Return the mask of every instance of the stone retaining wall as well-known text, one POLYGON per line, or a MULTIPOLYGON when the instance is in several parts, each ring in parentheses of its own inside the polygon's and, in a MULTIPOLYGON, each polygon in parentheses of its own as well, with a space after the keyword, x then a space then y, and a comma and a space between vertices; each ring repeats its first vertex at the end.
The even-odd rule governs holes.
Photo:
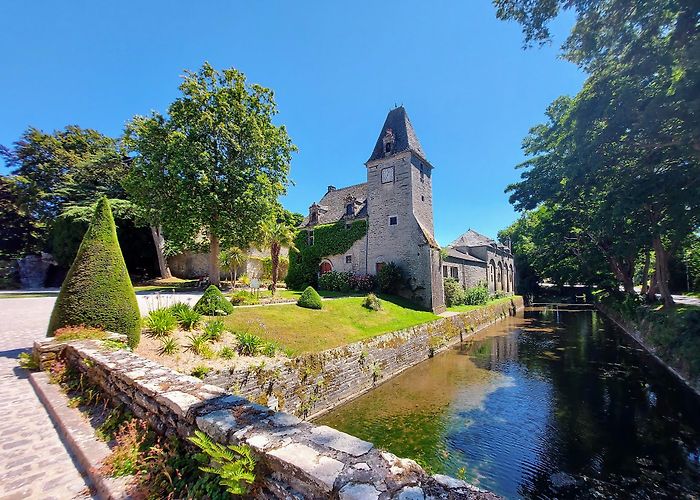
POLYGON ((145 420, 158 432, 164 435, 177 434, 184 438, 198 428, 220 443, 246 444, 252 448, 258 460, 256 498, 422 499, 427 497, 444 498, 496 499, 495 495, 480 490, 462 481, 442 475, 429 475, 412 460, 402 459, 377 449, 372 444, 326 426, 315 426, 286 413, 276 412, 193 377, 183 375, 125 350, 113 350, 94 340, 75 341, 64 344, 60 350, 53 349, 51 340, 35 343, 35 355, 46 363, 46 353, 52 353, 80 371, 107 394, 115 404, 124 404, 137 416, 145 420))
POLYGON ((523 297, 515 296, 507 301, 447 317, 431 322, 318 353, 303 355, 277 366, 257 366, 252 368, 212 371, 206 376, 205 381, 264 405, 306 418, 316 416, 337 406, 342 402, 357 397, 382 382, 448 348, 455 343, 466 339, 480 329, 514 313, 523 307, 523 297))

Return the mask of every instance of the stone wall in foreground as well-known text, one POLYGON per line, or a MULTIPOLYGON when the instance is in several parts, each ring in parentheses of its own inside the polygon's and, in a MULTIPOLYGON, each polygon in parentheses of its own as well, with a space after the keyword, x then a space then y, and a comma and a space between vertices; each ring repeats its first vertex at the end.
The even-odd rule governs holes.
POLYGON ((125 350, 112 350, 93 340, 74 341, 63 345, 61 350, 51 349, 51 340, 35 343, 35 356, 42 358, 45 352, 50 352, 80 371, 107 394, 115 404, 124 404, 137 416, 147 421, 159 434, 186 437, 198 428, 220 443, 246 444, 252 448, 258 460, 257 481, 254 496, 258 498, 271 498, 408 499, 441 498, 496 499, 495 495, 478 489, 462 481, 442 475, 429 475, 412 460, 402 459, 377 449, 370 443, 325 426, 315 426, 286 413, 276 412, 193 377, 186 376, 125 350))
POLYGON ((318 353, 299 356, 282 365, 213 371, 206 376, 205 381, 261 404, 306 418, 319 415, 345 401, 358 396, 382 382, 446 349, 457 342, 466 339, 480 329, 516 312, 523 307, 523 297, 515 296, 505 301, 431 322, 318 353))

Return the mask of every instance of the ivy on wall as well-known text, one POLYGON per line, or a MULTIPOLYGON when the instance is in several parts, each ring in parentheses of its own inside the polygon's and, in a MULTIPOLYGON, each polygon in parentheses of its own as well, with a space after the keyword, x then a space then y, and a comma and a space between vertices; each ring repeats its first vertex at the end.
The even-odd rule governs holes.
POLYGON ((299 230, 295 238, 296 250, 290 250, 289 257, 289 268, 286 280, 287 287, 294 289, 302 289, 310 285, 316 287, 318 279, 318 271, 322 257, 345 253, 358 240, 367 234, 367 220, 355 220, 348 228, 343 220, 337 223, 314 226, 313 231, 313 245, 309 245, 309 233, 306 229, 299 230))

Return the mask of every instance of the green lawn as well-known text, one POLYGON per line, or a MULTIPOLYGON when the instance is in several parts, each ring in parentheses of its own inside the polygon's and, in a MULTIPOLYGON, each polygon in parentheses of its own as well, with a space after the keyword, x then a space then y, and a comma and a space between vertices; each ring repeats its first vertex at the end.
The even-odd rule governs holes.
MULTIPOLYGON (((364 297, 345 297, 334 300, 323 301, 323 310, 313 310, 301 308, 295 304, 241 308, 236 308, 232 314, 224 319, 228 328, 234 331, 248 330, 270 341, 278 342, 291 356, 306 352, 316 352, 354 342, 381 334, 427 322, 438 318, 434 313, 414 309, 409 302, 395 297, 381 297, 383 309, 379 311, 371 311, 361 306, 364 297)), ((300 292, 284 291, 289 295, 300 292)))
POLYGON ((684 295, 691 297, 698 298, 700 298, 700 292, 686 292, 688 293, 684 293, 684 295))
POLYGON ((447 308, 448 311, 457 312, 464 312, 484 307, 490 305, 495 305, 501 303, 505 303, 510 301, 512 297, 504 297, 497 299, 493 299, 482 305, 465 305, 455 306, 447 308))

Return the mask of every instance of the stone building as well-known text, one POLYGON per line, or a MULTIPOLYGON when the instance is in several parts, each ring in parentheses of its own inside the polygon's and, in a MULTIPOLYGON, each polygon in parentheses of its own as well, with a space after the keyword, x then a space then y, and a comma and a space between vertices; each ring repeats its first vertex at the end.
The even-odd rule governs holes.
MULTIPOLYGON (((357 274, 376 274, 383 265, 392 262, 400 266, 408 282, 403 295, 436 312, 444 311, 443 266, 439 246, 434 237, 432 184, 433 166, 427 159, 404 108, 398 107, 389 112, 370 157, 365 164, 367 179, 364 183, 342 188, 330 186, 320 201, 311 205, 307 216, 299 228, 307 232, 307 241, 311 246, 314 241, 314 226, 344 222, 348 228, 353 221, 363 219, 367 221, 367 234, 354 242, 350 249, 341 254, 324 256, 318 269, 319 275, 331 271, 351 272, 357 274)), ((447 250, 461 257, 460 263, 453 256, 454 264, 465 273, 475 273, 468 283, 486 280, 487 261, 496 253, 499 257, 507 251, 502 248, 465 250, 461 245, 447 250), (482 273, 477 275, 475 268, 483 265, 482 273), (473 261, 474 265, 461 262, 473 261)), ((500 259, 501 268, 507 264, 500 259)), ((509 266, 512 273, 512 257, 509 266)))
POLYGON ((443 278, 454 278, 467 289, 482 283, 487 285, 490 292, 494 293, 498 292, 506 294, 514 294, 514 262, 512 253, 509 246, 501 244, 471 229, 470 229, 449 245, 442 266, 443 278))

